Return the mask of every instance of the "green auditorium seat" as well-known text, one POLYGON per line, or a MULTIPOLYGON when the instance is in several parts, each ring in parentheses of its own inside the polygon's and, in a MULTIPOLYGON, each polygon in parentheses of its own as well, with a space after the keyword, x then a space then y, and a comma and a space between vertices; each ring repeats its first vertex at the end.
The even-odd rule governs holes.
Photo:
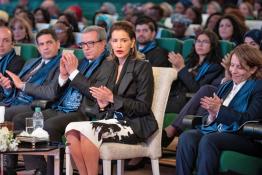
POLYGON ((39 53, 36 46, 33 44, 29 44, 19 43, 21 44, 16 44, 14 48, 15 48, 16 54, 22 56, 25 61, 29 60, 29 59, 38 57, 39 55, 39 53))
POLYGON ((193 39, 186 39, 188 40, 184 40, 183 45, 182 51, 182 55, 185 60, 187 60, 189 55, 192 51, 195 40, 193 39))
POLYGON ((157 40, 156 38, 157 45, 160 47, 165 49, 170 52, 173 51, 177 53, 177 52, 181 53, 182 52, 182 48, 183 44, 182 41, 179 40, 174 38, 158 38, 157 40))
POLYGON ((160 38, 174 38, 174 32, 172 30, 168 29, 161 28, 160 30, 161 34, 160 32, 160 38))
POLYGON ((235 45, 234 43, 228 41, 222 40, 220 40, 219 43, 220 47, 220 51, 222 56, 223 57, 232 50, 234 49, 235 45))

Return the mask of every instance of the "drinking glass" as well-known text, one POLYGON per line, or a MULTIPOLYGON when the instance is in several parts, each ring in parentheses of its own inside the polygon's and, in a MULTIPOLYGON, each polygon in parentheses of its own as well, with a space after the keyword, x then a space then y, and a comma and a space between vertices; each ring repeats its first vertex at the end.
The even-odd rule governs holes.
POLYGON ((26 118, 26 131, 29 135, 30 134, 32 133, 34 129, 33 124, 33 118, 26 118))

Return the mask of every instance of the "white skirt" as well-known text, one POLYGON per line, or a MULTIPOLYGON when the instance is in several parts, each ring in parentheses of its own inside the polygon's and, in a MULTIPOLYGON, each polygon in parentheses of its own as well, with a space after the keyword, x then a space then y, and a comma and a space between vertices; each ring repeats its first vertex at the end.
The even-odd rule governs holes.
POLYGON ((65 136, 68 131, 74 130, 79 131, 79 132, 90 140, 95 145, 99 148, 103 142, 115 142, 124 143, 135 144, 139 142, 139 140, 135 134, 134 133, 132 129, 129 125, 123 124, 123 122, 120 122, 116 119, 106 119, 108 120, 102 119, 104 120, 91 121, 73 122, 67 125, 65 132, 65 136))

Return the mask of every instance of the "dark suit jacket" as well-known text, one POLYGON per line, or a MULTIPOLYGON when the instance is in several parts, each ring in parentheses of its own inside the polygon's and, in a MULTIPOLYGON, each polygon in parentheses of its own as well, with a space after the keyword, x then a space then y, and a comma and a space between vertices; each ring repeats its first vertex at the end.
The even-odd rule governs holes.
POLYGON ((113 69, 113 64, 112 62, 105 59, 101 63, 98 67, 89 78, 87 78, 79 72, 74 79, 70 82, 69 86, 71 86, 79 90, 84 96, 79 109, 84 114, 88 112, 90 116, 87 117, 95 117, 95 116, 98 112, 98 107, 96 103, 96 100, 92 97, 90 93, 89 88, 93 86, 98 87, 102 85, 106 85, 108 81, 109 77, 112 73, 113 69))
MULTIPOLYGON (((257 83, 254 88, 251 94, 251 97, 248 103, 248 107, 246 112, 238 112, 233 109, 229 107, 223 106, 221 106, 217 117, 215 121, 215 122, 229 125, 233 123, 233 122, 237 122, 239 126, 242 124, 247 121, 256 120, 262 120, 262 80, 257 80, 257 83)), ((233 88, 230 88, 230 92, 231 90, 233 88)))
POLYGON ((167 50, 163 49, 159 47, 157 47, 145 53, 146 59, 149 60, 149 61, 153 67, 171 67, 171 65, 168 60, 168 54, 167 50))
MULTIPOLYGON (((47 78, 42 85, 36 85, 33 83, 26 83, 24 92, 25 91, 28 94, 32 96, 34 96, 35 99, 39 99, 51 101, 55 100, 57 96, 57 81, 59 74, 59 65, 57 65, 50 70, 47 78)), ((35 60, 33 59, 28 62, 35 60)), ((28 64, 27 62, 26 64, 28 64)))
MULTIPOLYGON (((25 62, 21 56, 16 55, 14 59, 12 59, 7 68, 7 70, 8 70, 16 74, 18 74, 22 68, 25 62)), ((5 73, 4 75, 6 76, 7 74, 5 73)))
MULTIPOLYGON (((158 128, 157 123, 151 110, 152 99, 153 97, 153 78, 152 67, 148 62, 134 59, 128 58, 125 63, 123 67, 122 72, 118 81, 118 86, 117 90, 113 90, 114 94, 114 103, 109 106, 108 111, 115 111, 122 112, 126 121, 130 125, 134 132, 139 138, 144 139, 148 138, 158 128)), ((112 76, 107 86, 113 89, 115 86, 115 81, 117 73, 118 68, 118 64, 116 60, 114 60, 114 67, 115 72, 113 78, 112 76)))

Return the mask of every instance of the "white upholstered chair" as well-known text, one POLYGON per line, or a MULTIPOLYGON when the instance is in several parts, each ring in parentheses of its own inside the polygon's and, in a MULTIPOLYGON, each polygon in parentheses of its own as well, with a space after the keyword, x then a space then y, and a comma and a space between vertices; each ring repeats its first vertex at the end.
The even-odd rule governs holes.
MULTIPOLYGON (((125 144, 117 143, 105 143, 101 145, 100 152, 100 157, 103 161, 103 175, 111 175, 111 160, 117 160, 117 174, 120 175, 124 174, 124 159, 129 159, 139 157, 149 157, 151 160, 153 175, 160 175, 159 168, 159 157, 161 157, 161 141, 163 121, 167 102, 171 85, 174 80, 176 79, 177 75, 176 71, 172 68, 165 68, 153 67, 154 83, 154 93, 152 107, 151 107, 157 121, 159 129, 147 140, 147 142, 134 145, 125 144)), ((72 168, 69 150, 67 147, 66 152, 66 175, 72 175, 72 168)))

